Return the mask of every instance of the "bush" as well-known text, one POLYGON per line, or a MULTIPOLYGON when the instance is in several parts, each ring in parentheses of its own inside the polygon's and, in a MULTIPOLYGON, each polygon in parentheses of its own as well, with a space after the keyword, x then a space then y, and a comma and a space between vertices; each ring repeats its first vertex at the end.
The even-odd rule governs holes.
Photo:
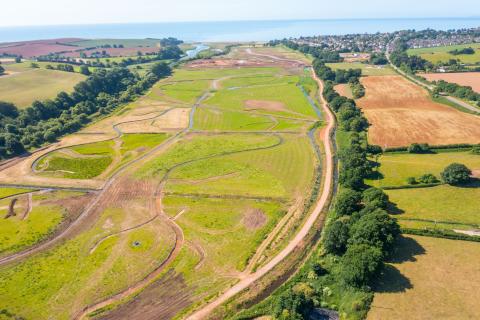
POLYGON ((379 248, 370 246, 366 244, 361 244, 357 245, 351 245, 346 252, 341 261, 341 266, 339 274, 341 279, 348 285, 359 287, 366 285, 379 270, 382 265, 382 253, 379 248))
POLYGON ((423 184, 431 184, 438 183, 439 181, 435 175, 428 173, 426 174, 425 174, 420 177, 419 177, 418 181, 423 184))
POLYGON ((446 183, 451 185, 455 185, 465 183, 469 181, 472 173, 470 169, 468 169, 465 165, 457 163, 453 163, 448 166, 445 169, 441 174, 442 180, 446 183))
POLYGON ((415 177, 408 177, 407 179, 407 183, 410 185, 415 185, 419 183, 417 182, 415 177))
POLYGON ((431 152, 430 148, 428 144, 422 144, 412 143, 408 148, 408 152, 411 153, 418 154, 427 153, 431 152))
POLYGON ((276 319, 287 320, 299 320, 306 319, 314 306, 312 300, 304 295, 302 292, 298 292, 292 291, 287 290, 274 301, 274 315, 276 319))
POLYGON ((354 212, 360 210, 361 193, 350 189, 344 189, 336 196, 335 207, 335 212, 340 216, 350 215, 354 212))
POLYGON ((476 145, 472 147, 471 153, 478 155, 480 155, 480 145, 476 145))

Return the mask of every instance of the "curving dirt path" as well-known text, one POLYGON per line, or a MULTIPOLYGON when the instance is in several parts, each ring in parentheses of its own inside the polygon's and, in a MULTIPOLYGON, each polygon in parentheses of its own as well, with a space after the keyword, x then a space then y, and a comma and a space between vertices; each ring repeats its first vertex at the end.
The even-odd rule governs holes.
POLYGON ((328 203, 328 199, 332 191, 334 171, 333 150, 331 139, 331 133, 333 132, 335 124, 335 118, 322 95, 323 89, 323 84, 319 78, 315 75, 312 68, 312 76, 317 82, 319 86, 319 97, 322 103, 322 106, 326 115, 327 127, 322 132, 321 141, 323 142, 325 151, 325 171, 324 186, 320 197, 314 209, 301 229, 297 234, 280 253, 276 256, 268 263, 255 272, 248 275, 208 304, 189 316, 186 320, 194 320, 205 319, 212 313, 214 309, 218 307, 234 296, 250 286, 256 281, 265 275, 288 256, 304 239, 310 231, 328 203))

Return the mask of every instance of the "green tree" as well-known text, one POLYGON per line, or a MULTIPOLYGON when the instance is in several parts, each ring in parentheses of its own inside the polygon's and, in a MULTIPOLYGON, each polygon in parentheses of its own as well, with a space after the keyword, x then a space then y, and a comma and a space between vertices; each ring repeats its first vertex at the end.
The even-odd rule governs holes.
POLYGON ((366 205, 371 205, 373 204, 380 208, 381 208, 385 209, 387 206, 389 202, 389 198, 387 194, 381 189, 373 187, 372 187, 362 192, 362 202, 366 205))
POLYGON ((382 252, 389 253, 392 248, 397 237, 400 233, 400 229, 396 220, 392 218, 383 210, 379 209, 364 215, 355 223, 351 226, 351 236, 349 240, 349 245, 364 244, 380 248, 382 252))
POLYGON ((171 69, 166 63, 162 62, 158 62, 154 64, 151 69, 151 73, 152 73, 159 78, 162 78, 170 75, 171 73, 171 69))
POLYGON ((458 163, 452 163, 444 169, 444 170, 441 174, 442 180, 446 183, 451 185, 455 185, 465 183, 469 181, 472 173, 470 169, 468 169, 465 165, 458 163))
POLYGON ((382 258, 383 256, 381 251, 378 247, 374 247, 366 244, 356 244, 348 247, 347 251, 341 260, 341 267, 339 273, 341 279, 347 284, 352 286, 361 287, 368 284, 374 275, 379 271, 382 264, 382 258))
POLYGON ((80 73, 84 75, 88 75, 87 76, 91 74, 91 73, 87 65, 81 65, 80 68, 80 73))
POLYGON ((361 193, 350 189, 342 189, 336 197, 335 206, 334 206, 336 214, 340 216, 349 215, 361 209, 360 203, 361 197, 361 193))
POLYGON ((12 103, 6 102, 4 101, 0 101, 0 118, 1 120, 1 116, 14 118, 18 116, 18 110, 16 106, 12 103))
POLYGON ((338 255, 342 255, 346 250, 349 237, 349 226, 347 222, 342 219, 339 219, 328 225, 326 229, 323 241, 326 252, 338 255))
POLYGON ((300 292, 290 291, 284 291, 274 302, 274 313, 275 319, 284 320, 302 320, 307 318, 314 306, 312 300, 300 292))

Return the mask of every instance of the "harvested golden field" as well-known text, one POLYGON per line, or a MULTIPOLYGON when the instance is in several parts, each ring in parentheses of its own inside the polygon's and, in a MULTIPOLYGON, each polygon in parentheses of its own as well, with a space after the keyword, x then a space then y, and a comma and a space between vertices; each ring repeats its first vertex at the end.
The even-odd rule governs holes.
POLYGON ((480 310, 477 305, 480 298, 480 243, 415 236, 409 236, 399 240, 398 251, 395 255, 396 262, 388 264, 377 288, 370 312, 366 318, 370 320, 385 319, 424 319, 480 319, 480 310))
POLYGON ((347 98, 353 99, 353 96, 352 91, 349 85, 350 84, 339 84, 334 87, 334 88, 336 92, 342 96, 349 97, 347 98))
POLYGON ((480 117, 461 112, 451 107, 432 101, 427 91, 420 87, 410 82, 401 76, 373 76, 360 79, 366 90, 366 95, 357 101, 371 124, 369 131, 369 142, 384 147, 406 146, 415 143, 428 143, 432 145, 440 145, 460 143, 470 143, 474 144, 480 142, 480 117))
POLYGON ((476 92, 480 93, 480 72, 465 72, 463 73, 440 73, 422 74, 421 76, 425 78, 429 81, 434 81, 443 80, 451 83, 455 83, 464 86, 470 86, 476 92))

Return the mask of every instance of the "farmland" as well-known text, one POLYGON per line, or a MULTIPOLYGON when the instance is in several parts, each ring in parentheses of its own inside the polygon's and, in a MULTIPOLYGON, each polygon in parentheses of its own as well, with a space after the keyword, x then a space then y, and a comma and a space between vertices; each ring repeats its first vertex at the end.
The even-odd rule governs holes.
POLYGON ((465 72, 463 73, 440 73, 422 74, 421 76, 425 78, 429 81, 434 81, 443 80, 452 83, 458 84, 462 86, 467 86, 472 87, 473 90, 480 93, 480 72, 465 72))
MULTIPOLYGON (((214 57, 215 63, 224 67, 200 68, 188 63, 168 78, 160 81, 146 95, 52 145, 17 161, 0 171, 0 183, 96 189, 70 220, 60 201, 53 203, 54 197, 48 193, 33 196, 34 207, 27 219, 19 221, 14 217, 7 220, 28 235, 32 227, 39 230, 42 240, 25 238, 14 240, 24 245, 0 263, 0 308, 19 317, 47 319, 54 313, 58 319, 79 318, 93 312, 107 318, 126 317, 168 318, 185 315, 248 275, 253 268, 264 265, 284 245, 306 217, 305 207, 320 173, 313 126, 319 119, 318 102, 311 100, 317 92, 316 84, 298 61, 291 60, 296 54, 285 49, 260 50, 241 48, 224 57, 214 57), (229 68, 235 56, 246 61, 246 67, 229 68), (27 246, 35 247, 31 252, 21 252, 27 246), (37 222, 46 213, 48 218, 37 222)), ((4 190, 6 196, 15 191, 4 190)))
POLYGON ((417 55, 433 63, 447 62, 451 59, 459 59, 462 63, 473 64, 480 62, 480 44, 476 43, 460 45, 445 46, 429 48, 410 49, 406 52, 410 55, 417 55), (454 55, 448 52, 455 50, 459 50, 470 47, 475 50, 475 54, 468 54, 454 55))
POLYGON ((427 91, 400 76, 387 76, 375 77, 364 77, 360 80, 366 89, 366 96, 358 100, 358 104, 364 112, 367 118, 372 125, 369 130, 369 142, 384 147, 406 146, 412 143, 428 143, 434 145, 460 143, 478 143, 480 139, 480 118, 459 111, 447 106, 432 101, 427 91))
POLYGON ((376 287, 377 292, 374 299, 367 319, 446 319, 469 318, 474 319, 480 316, 477 304, 480 297, 478 288, 479 276, 478 270, 480 247, 479 243, 415 236, 406 236, 398 243, 394 261, 387 266, 382 277, 376 287))
POLYGON ((418 178, 424 174, 431 173, 440 179, 440 172, 444 170, 451 163, 456 162, 464 164, 472 170, 475 171, 480 169, 480 156, 473 154, 469 151, 453 152, 445 152, 426 154, 392 153, 386 153, 380 156, 378 160, 380 165, 378 169, 379 173, 375 179, 367 180, 368 183, 377 187, 383 187, 402 186, 407 185, 407 179, 410 177, 418 178))
POLYGON ((327 63, 326 65, 334 70, 341 69, 362 69, 362 76, 377 76, 392 75, 396 75, 396 73, 389 65, 383 66, 379 66, 362 63, 356 62, 346 62, 342 63, 327 63))
MULTIPOLYGON (((54 98, 59 92, 63 91, 70 92, 77 83, 87 78, 81 74, 52 70, 27 68, 21 71, 12 71, 12 75, 0 76, 0 100, 14 103, 21 108, 30 106, 33 101, 38 100, 42 100, 54 98)), ((15 64, 6 68, 7 72, 11 69, 15 68, 15 64)))

